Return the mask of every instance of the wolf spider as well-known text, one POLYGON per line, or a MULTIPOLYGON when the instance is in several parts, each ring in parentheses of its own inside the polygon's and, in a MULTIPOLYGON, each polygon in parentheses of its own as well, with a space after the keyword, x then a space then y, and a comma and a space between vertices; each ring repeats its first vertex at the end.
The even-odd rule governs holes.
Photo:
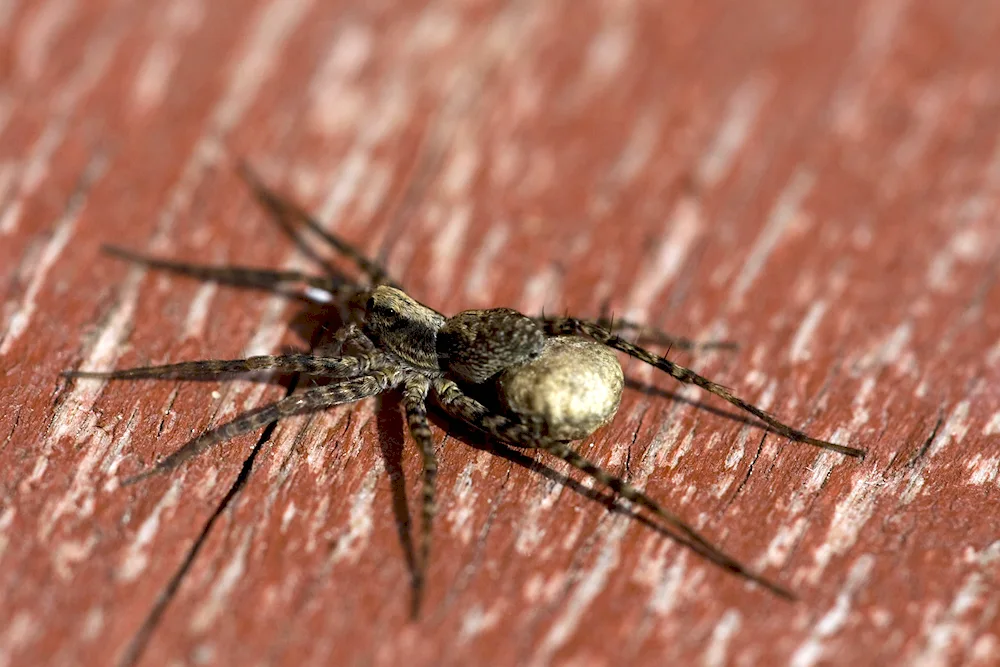
MULTIPOLYGON (((788 599, 795 599, 790 591, 754 573, 715 546, 681 518, 638 489, 585 458, 567 443, 586 436, 614 416, 622 392, 621 369, 611 350, 617 350, 665 372, 682 383, 695 384, 764 422, 771 430, 790 439, 863 459, 864 450, 819 440, 790 427, 711 380, 619 337, 614 330, 638 328, 634 323, 552 316, 530 317, 506 308, 465 311, 450 318, 414 300, 389 278, 385 270, 345 242, 324 230, 308 213, 270 191, 245 164, 238 171, 259 201, 273 213, 275 218, 298 242, 300 228, 316 234, 360 269, 365 285, 291 271, 273 271, 243 267, 194 265, 141 256, 114 247, 105 250, 124 259, 202 279, 272 289, 291 284, 305 285, 307 292, 353 310, 353 320, 337 331, 334 348, 320 352, 259 356, 230 360, 204 360, 99 372, 73 370, 63 373, 67 377, 113 379, 167 378, 182 379, 212 378, 237 373, 279 371, 325 378, 333 383, 310 388, 238 417, 191 440, 153 466, 123 481, 125 485, 171 470, 217 444, 295 414, 310 413, 400 389, 409 429, 423 460, 422 525, 419 559, 413 575, 414 615, 419 607, 430 552, 437 464, 427 413, 427 399, 432 394, 444 412, 514 447, 545 450, 666 523, 683 542, 707 559, 788 599), (565 377, 603 365, 604 371, 590 375, 594 387, 580 388, 580 382, 557 386, 521 382, 519 408, 504 391, 534 365, 561 355, 554 363, 565 377), (588 343, 550 353, 549 344, 568 336, 588 343), (612 372, 594 347, 611 357, 612 372), (580 391, 597 390, 583 400, 580 391)), ((690 348, 693 342, 654 331, 655 342, 690 348)))

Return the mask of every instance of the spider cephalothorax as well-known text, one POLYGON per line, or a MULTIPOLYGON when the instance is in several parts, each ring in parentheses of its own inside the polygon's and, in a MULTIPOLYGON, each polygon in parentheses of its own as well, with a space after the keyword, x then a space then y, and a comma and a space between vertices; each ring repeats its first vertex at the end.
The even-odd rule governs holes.
MULTIPOLYGON (((245 285, 276 287, 300 282, 346 304, 365 303, 363 316, 337 331, 335 350, 229 360, 205 360, 104 372, 68 371, 67 376, 113 379, 214 377, 234 373, 268 370, 295 372, 328 379, 329 384, 316 386, 239 417, 199 436, 125 484, 173 469, 213 445, 292 415, 312 412, 374 396, 393 389, 400 390, 409 428, 423 458, 423 485, 421 559, 414 577, 414 601, 419 602, 430 549, 430 528, 435 511, 434 493, 437 465, 427 414, 427 400, 430 396, 444 412, 516 447, 545 450, 661 519, 691 547, 714 562, 789 598, 790 592, 754 574, 706 540, 688 524, 641 491, 607 472, 575 451, 566 441, 585 437, 615 416, 624 383, 613 349, 663 370, 681 382, 697 385, 761 419, 772 430, 791 439, 861 458, 863 450, 818 440, 789 427, 767 413, 733 395, 730 390, 616 335, 612 324, 569 317, 530 317, 508 308, 464 311, 448 318, 414 299, 390 282, 385 271, 339 239, 326 233, 305 213, 267 191, 248 170, 243 173, 257 194, 285 226, 304 225, 358 264, 368 281, 365 285, 303 274, 233 267, 206 267, 145 258, 120 250, 111 251, 134 261, 198 277, 245 285)), ((660 332, 661 339, 684 344, 660 332)))

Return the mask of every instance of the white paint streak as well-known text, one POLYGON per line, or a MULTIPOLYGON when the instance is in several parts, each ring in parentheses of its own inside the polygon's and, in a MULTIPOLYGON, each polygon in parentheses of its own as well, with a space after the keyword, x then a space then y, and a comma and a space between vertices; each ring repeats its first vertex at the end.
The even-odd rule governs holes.
POLYGON ((810 348, 813 337, 828 308, 828 304, 823 300, 819 300, 812 303, 805 317, 802 321, 790 345, 789 358, 794 363, 808 361, 813 357, 810 348))
POLYGON ((969 418, 970 402, 965 399, 956 404, 944 425, 930 445, 926 454, 927 458, 933 458, 943 451, 951 442, 962 442, 970 427, 969 418))
POLYGON ((85 196, 75 195, 71 200, 65 211, 56 222, 54 232, 44 247, 31 273, 31 277, 20 305, 10 318, 10 323, 0 343, 0 356, 6 356, 28 328, 37 307, 36 300, 42 288, 46 284, 50 271, 62 254, 74 232, 85 202, 85 196))
POLYGON ((28 611, 20 611, 0 629, 0 667, 8 667, 13 664, 17 664, 14 659, 16 654, 43 634, 43 627, 28 611))
POLYGON ((487 474, 492 456, 490 452, 479 451, 474 458, 468 461, 457 477, 450 496, 450 507, 444 518, 451 526, 450 534, 456 536, 464 544, 470 543, 473 538, 475 512, 479 496, 477 483, 474 479, 475 474, 482 478, 487 474))
POLYGON ((547 307, 552 308, 551 299, 553 295, 561 294, 562 277, 556 267, 550 264, 543 267, 536 273, 526 279, 522 295, 520 299, 521 309, 525 312, 532 313, 543 312, 547 307))
POLYGON ((442 297, 453 292, 455 288, 455 273, 457 266, 457 262, 461 256, 471 219, 472 209, 469 203, 455 204, 450 216, 431 243, 432 263, 429 280, 430 284, 437 286, 437 293, 442 297))
POLYGON ((633 285, 627 311, 629 318, 640 321, 648 321, 652 303, 661 292, 679 273, 695 242, 703 231, 704 223, 700 206, 696 198, 683 196, 678 202, 666 225, 669 231, 666 237, 662 238, 652 261, 648 263, 633 285))
POLYGON ((728 659, 729 646, 733 636, 739 631, 742 620, 740 613, 734 609, 729 609, 722 616, 716 624, 704 653, 702 664, 706 667, 723 667, 731 662, 728 659))
POLYGON ((107 71, 122 36, 121 32, 113 36, 91 40, 78 68, 67 82, 61 83, 55 95, 51 117, 45 128, 28 152, 29 157, 22 163, 21 180, 16 199, 7 207, 0 221, 0 235, 11 235, 17 228, 23 208, 22 202, 29 198, 48 178, 50 165, 58 148, 62 145, 69 124, 67 119, 76 109, 80 100, 94 88, 107 71))
POLYGON ((661 129, 662 115, 655 112, 646 113, 639 118, 631 132, 627 143, 611 168, 609 180, 621 185, 630 183, 642 173, 649 163, 655 152, 657 141, 661 129))
POLYGON ((755 564, 755 569, 762 571, 770 567, 781 567, 785 565, 792 550, 807 528, 807 522, 805 517, 800 516, 790 523, 786 520, 778 527, 763 556, 758 559, 755 564))
POLYGON ((870 120, 874 115, 867 110, 870 103, 881 96, 870 90, 878 78, 871 75, 885 62, 896 42, 894 35, 902 21, 909 0, 869 0, 866 7, 858 13, 857 31, 860 36, 848 66, 844 68, 842 89, 837 92, 833 106, 833 126, 837 132, 857 140, 861 139, 866 131, 870 120))
POLYGON ((542 490, 532 498, 529 503, 523 503, 525 511, 518 523, 518 531, 515 543, 515 549, 519 554, 530 555, 534 558, 539 558, 535 551, 545 538, 545 530, 540 525, 543 517, 551 517, 551 509, 564 490, 565 486, 549 479, 539 483, 542 490))
POLYGON ((297 514, 297 509, 294 501, 290 501, 281 516, 280 528, 280 532, 285 533, 297 514))
POLYGON ((309 86, 309 109, 308 116, 311 128, 329 135, 337 135, 359 125, 368 109, 369 103, 362 89, 352 84, 372 56, 374 39, 371 27, 348 21, 332 40, 330 49, 309 86))
POLYGON ((880 473, 871 469, 863 478, 855 480, 850 493, 837 503, 825 537, 814 552, 814 565, 805 576, 812 584, 816 584, 822 577, 824 571, 834 557, 848 553, 857 542, 862 529, 872 516, 879 498, 884 497, 886 482, 880 473))
POLYGON ((987 612, 980 611, 981 618, 977 618, 975 612, 980 609, 984 598, 995 597, 995 584, 992 577, 982 571, 1000 559, 1000 541, 995 541, 975 557, 974 563, 976 570, 966 576, 963 582, 942 618, 929 629, 925 645, 915 658, 907 662, 914 667, 931 667, 951 663, 956 646, 968 645, 976 632, 989 625, 989 620, 985 617, 987 612))
POLYGON ((89 429, 92 435, 89 447, 85 449, 82 458, 77 462, 69 488, 60 497, 53 493, 53 498, 49 500, 39 522, 39 535, 42 540, 48 540, 57 522, 66 515, 71 515, 77 520, 87 520, 94 512, 96 486, 94 482, 99 477, 101 465, 130 441, 136 413, 134 410, 125 429, 124 435, 120 438, 123 442, 116 448, 110 434, 102 429, 89 429))
POLYGON ((56 43, 64 27, 71 22, 78 10, 76 0, 48 0, 48 2, 33 3, 36 10, 26 19, 22 28, 17 34, 17 44, 15 51, 17 64, 26 79, 34 80, 40 77, 45 69, 51 48, 56 43))
MULTIPOLYGON (((612 80, 627 64, 634 40, 634 23, 625 11, 620 11, 618 16, 606 16, 599 24, 599 29, 588 44, 583 60, 583 65, 579 87, 582 92, 593 94, 598 86, 603 86, 612 80)), ((626 8, 625 4, 620 4, 619 8, 626 8)))
POLYGON ((893 366, 898 366, 907 350, 913 336, 913 325, 911 321, 906 321, 900 323, 886 338, 873 345, 857 362, 858 369, 862 371, 870 371, 880 367, 893 366))
POLYGON ((533 657, 532 664, 545 665, 550 663, 552 655, 566 644, 569 639, 578 631, 579 622, 592 603, 603 590, 609 575, 618 564, 620 543, 629 523, 622 516, 612 520, 610 528, 606 531, 602 546, 595 561, 589 569, 582 572, 579 579, 558 616, 533 657))
POLYGON ((207 282, 199 286, 189 305, 183 328, 183 337, 188 339, 203 337, 212 301, 219 288, 217 283, 207 282))
POLYGON ((479 605, 475 605, 462 616, 458 639, 459 644, 464 644, 475 638, 484 632, 495 627, 503 616, 502 611, 502 603, 499 602, 486 611, 479 605))
POLYGON ((996 481, 1000 472, 1000 457, 996 456, 984 456, 976 452, 969 461, 966 467, 972 472, 966 484, 977 485, 990 484, 996 481))
POLYGON ((509 226, 500 220, 490 225, 487 231, 480 250, 476 255, 464 281, 464 295, 469 302, 484 302, 490 290, 492 268, 497 257, 506 245, 510 237, 509 226))
POLYGON ((372 511, 377 482, 384 470, 382 459, 378 458, 364 477, 358 490, 353 496, 349 516, 347 530, 341 536, 331 556, 331 563, 347 562, 352 563, 356 562, 364 552, 373 528, 372 511))
POLYGON ((0 514, 0 558, 1 560, 10 542, 9 531, 13 523, 16 511, 13 505, 8 505, 0 514))
POLYGON ((264 8, 241 53, 232 60, 237 64, 226 93, 213 113, 213 123, 217 131, 227 131, 238 123, 258 94, 264 82, 270 78, 276 65, 280 60, 278 56, 285 43, 305 16, 313 0, 273 0, 264 8))
POLYGON ((159 106, 171 84, 171 78, 181 55, 181 42, 204 22, 205 10, 201 0, 173 0, 167 9, 165 17, 158 21, 155 37, 140 64, 133 86, 130 102, 136 112, 142 113, 159 106))
POLYGON ((793 176, 784 190, 779 196, 769 216, 765 227, 757 239, 749 254, 742 270, 737 277, 732 292, 732 299, 741 304, 746 293, 756 280, 784 234, 803 214, 801 208, 805 199, 812 191, 815 181, 815 175, 801 168, 793 176))
POLYGON ((268 298, 260 318, 260 323, 253 335, 243 349, 243 356, 247 357, 259 355, 270 354, 280 342, 287 328, 287 324, 283 318, 287 305, 287 298, 282 295, 278 294, 268 298))
POLYGON ((966 228, 951 235, 947 243, 931 260, 928 270, 926 284, 937 291, 951 291, 956 287, 953 275, 956 264, 973 262, 987 256, 990 245, 977 229, 966 228))
POLYGON ((866 554, 858 558, 848 573, 846 582, 837 597, 834 606, 816 623, 807 639, 792 656, 790 663, 793 667, 811 667, 823 659, 826 649, 826 640, 834 636, 844 628, 850 615, 856 594, 867 582, 874 563, 874 557, 866 554))
POLYGON ((162 514, 166 511, 175 508, 180 498, 181 478, 177 477, 172 482, 166 493, 159 500, 149 515, 141 524, 134 538, 130 543, 117 573, 118 578, 125 582, 133 582, 144 573, 149 562, 150 550, 154 540, 160 529, 162 514))
POLYGON ((1000 433, 1000 411, 996 411, 990 418, 984 427, 982 433, 984 435, 992 435, 1000 433))
MULTIPOLYGON (((63 395, 63 400, 55 409, 52 422, 53 427, 41 447, 35 468, 28 478, 29 483, 37 482, 45 472, 48 459, 61 439, 68 436, 76 437, 92 418, 91 410, 106 381, 100 380, 78 379, 63 395)), ((112 368, 117 360, 130 323, 133 317, 140 281, 145 269, 137 266, 129 271, 121 288, 118 308, 113 312, 90 351, 85 354, 81 367, 85 370, 112 368)))
POLYGON ((663 619, 667 618, 672 611, 676 609, 681 600, 681 590, 686 587, 690 590, 696 589, 703 579, 703 568, 692 574, 688 570, 686 554, 679 554, 663 572, 660 580, 650 596, 650 611, 663 619))
POLYGON ((772 79, 756 77, 748 80, 739 86, 728 101, 726 112, 718 131, 707 151, 703 154, 697 166, 698 180, 707 188, 714 188, 729 174, 735 159, 746 142, 751 130, 756 123, 761 108, 774 87, 772 79))
POLYGON ((239 545, 232 553, 229 561, 218 574, 213 577, 213 584, 209 589, 207 599, 194 612, 189 625, 192 632, 200 634, 208 630, 222 613, 230 609, 229 597, 240 581, 247 567, 247 561, 254 533, 254 529, 246 529, 239 545))

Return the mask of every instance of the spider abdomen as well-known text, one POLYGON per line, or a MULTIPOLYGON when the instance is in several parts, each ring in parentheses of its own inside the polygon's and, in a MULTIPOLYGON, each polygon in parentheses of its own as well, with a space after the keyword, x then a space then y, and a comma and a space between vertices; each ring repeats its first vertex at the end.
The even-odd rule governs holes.
POLYGON ((497 380, 500 396, 507 409, 524 420, 541 424, 546 435, 559 440, 573 440, 585 438, 614 417, 619 407, 624 385, 623 372, 614 352, 606 346, 591 340, 573 336, 560 336, 546 339, 542 353, 534 359, 503 372, 497 380))

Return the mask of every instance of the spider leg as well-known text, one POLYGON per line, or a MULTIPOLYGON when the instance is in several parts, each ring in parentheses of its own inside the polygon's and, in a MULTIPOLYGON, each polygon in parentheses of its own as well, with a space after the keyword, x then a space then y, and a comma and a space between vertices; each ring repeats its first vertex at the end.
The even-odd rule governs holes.
POLYGON ((791 428, 768 413, 736 396, 726 387, 713 382, 689 369, 650 352, 621 338, 604 328, 577 318, 563 317, 548 319, 544 324, 548 333, 557 335, 564 334, 586 335, 597 341, 666 372, 679 381, 686 384, 693 384, 723 399, 744 411, 753 415, 768 425, 776 432, 792 440, 834 451, 850 456, 864 459, 865 450, 816 439, 799 430, 791 428))
MULTIPOLYGON (((116 246, 104 245, 101 250, 111 255, 156 269, 169 271, 197 279, 245 287, 264 289, 273 289, 292 283, 300 283, 330 295, 329 300, 341 300, 345 301, 366 290, 361 287, 327 277, 315 276, 296 271, 280 271, 238 266, 212 266, 178 262, 145 256, 116 246)), ((321 300, 312 295, 311 300, 321 300)))
POLYGON ((288 416, 310 412, 342 404, 354 402, 383 392, 395 383, 395 376, 382 373, 376 375, 368 375, 325 386, 313 388, 300 394, 294 394, 262 408, 244 414, 188 442, 150 468, 122 481, 123 486, 130 485, 154 475, 174 469, 186 461, 200 454, 214 445, 255 430, 288 416))
POLYGON ((649 496, 625 481, 612 475, 571 448, 568 444, 544 436, 534 427, 513 421, 502 415, 492 413, 478 401, 466 395, 456 383, 447 379, 438 379, 433 386, 443 408, 450 414, 478 428, 499 439, 519 447, 543 449, 583 472, 627 500, 646 509, 678 532, 697 552, 716 564, 762 586, 786 599, 796 599, 790 591, 754 573, 715 546, 677 515, 667 510, 649 496))
POLYGON ((132 379, 187 379, 210 378, 219 375, 274 370, 303 373, 309 375, 344 378, 365 374, 371 366, 371 359, 367 357, 322 357, 305 354, 291 354, 276 356, 265 355, 233 360, 201 360, 154 366, 147 366, 101 372, 93 371, 70 370, 62 372, 63 376, 73 378, 132 379))
POLYGON ((420 546, 420 557, 414 583, 414 597, 412 611, 414 618, 419 613, 429 561, 433 520, 436 513, 435 492, 435 484, 437 473, 437 463, 432 436, 427 417, 426 398, 431 385, 424 376, 417 376, 404 382, 403 400, 410 432, 420 448, 423 464, 422 509, 422 527, 420 546))
POLYGON ((365 273, 373 286, 386 285, 399 288, 399 286, 391 280, 383 267, 364 256, 357 248, 323 228, 321 224, 305 210, 267 187, 246 161, 240 161, 237 167, 237 173, 250 189, 261 204, 271 211, 281 225, 293 235, 295 226, 302 226, 319 236, 334 249, 350 260, 365 273))
MULTIPOLYGON (((646 325, 622 318, 606 317, 601 317, 595 320, 582 320, 588 323, 608 330, 612 333, 616 332, 633 331, 638 333, 639 341, 651 344, 677 348, 684 351, 717 349, 734 350, 738 348, 738 344, 733 341, 710 341, 700 342, 684 337, 674 335, 646 325)), ((561 318, 546 318, 540 322, 544 326, 547 321, 561 318)))

